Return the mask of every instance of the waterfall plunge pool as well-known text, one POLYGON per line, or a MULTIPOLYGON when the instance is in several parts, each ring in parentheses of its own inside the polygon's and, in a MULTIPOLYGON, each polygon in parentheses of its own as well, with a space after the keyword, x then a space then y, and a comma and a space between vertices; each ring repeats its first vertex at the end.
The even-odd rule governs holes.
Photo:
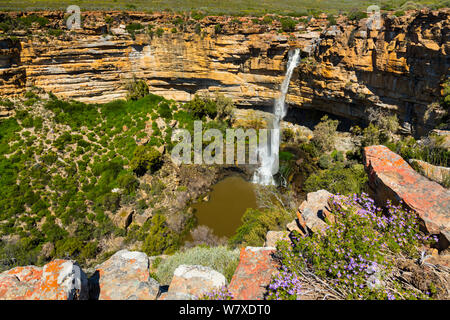
POLYGON ((234 235, 237 229, 242 223, 241 219, 247 208, 257 208, 257 204, 255 190, 255 185, 238 175, 233 175, 225 178, 213 186, 211 192, 208 193, 209 200, 196 203, 191 206, 197 219, 198 225, 205 225, 213 230, 215 235, 222 237, 224 236, 229 237, 234 235))

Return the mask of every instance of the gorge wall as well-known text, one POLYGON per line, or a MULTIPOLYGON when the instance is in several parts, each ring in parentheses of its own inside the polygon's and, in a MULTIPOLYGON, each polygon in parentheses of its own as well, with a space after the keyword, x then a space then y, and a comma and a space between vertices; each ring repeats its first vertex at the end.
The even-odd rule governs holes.
MULTIPOLYGON (((219 91, 234 99, 238 105, 259 106, 272 105, 283 79, 288 51, 295 46, 301 48, 303 61, 294 73, 286 101, 293 107, 316 109, 353 119, 366 120, 368 107, 384 108, 396 113, 407 131, 411 127, 415 133, 421 134, 433 127, 433 118, 424 117, 427 106, 440 99, 442 82, 446 79, 450 65, 449 50, 449 10, 409 12, 403 17, 388 15, 382 18, 381 29, 373 30, 367 27, 367 18, 357 22, 339 18, 336 25, 327 27, 327 19, 314 19, 308 23, 299 23, 294 32, 279 32, 280 24, 277 20, 270 24, 257 23, 253 18, 206 17, 197 22, 187 21, 181 31, 173 31, 175 17, 167 14, 152 14, 129 12, 83 12, 83 29, 64 32, 64 14, 60 12, 39 13, 49 19, 51 27, 63 29, 62 35, 51 36, 38 26, 26 30, 16 30, 14 36, 0 40, 0 95, 5 96, 23 93, 32 85, 52 92, 59 97, 75 99, 86 102, 106 102, 126 96, 125 84, 134 77, 147 80, 151 92, 178 101, 188 101, 195 93, 219 91), (128 33, 125 27, 131 23, 150 24, 165 31, 160 36, 147 32, 128 33), (109 23, 105 22, 107 16, 115 18, 109 23), (215 29, 220 24, 220 33, 215 29)), ((21 13, 0 13, 0 17, 17 15, 21 13)))

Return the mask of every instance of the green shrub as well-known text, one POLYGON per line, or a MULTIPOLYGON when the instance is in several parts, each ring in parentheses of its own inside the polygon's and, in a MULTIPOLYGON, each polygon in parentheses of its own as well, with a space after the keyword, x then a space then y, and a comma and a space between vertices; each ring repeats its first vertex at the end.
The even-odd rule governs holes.
POLYGON ((327 154, 325 154, 319 158, 319 167, 323 169, 329 169, 331 167, 333 160, 331 156, 327 154))
POLYGON ((235 235, 229 239, 230 245, 235 246, 243 245, 252 246, 263 246, 267 232, 271 230, 280 230, 284 229, 285 225, 293 219, 293 213, 283 210, 280 208, 275 208, 264 210, 248 208, 242 217, 242 225, 237 230, 235 235))
POLYGON ((192 116, 196 119, 203 119, 208 116, 213 119, 217 116, 218 111, 217 110, 217 105, 212 99, 206 98, 202 98, 196 94, 192 100, 184 104, 185 108, 192 113, 192 116))
POLYGON ((170 254, 174 252, 178 249, 179 245, 179 238, 167 225, 165 217, 161 214, 156 214, 151 218, 150 227, 146 233, 147 235, 142 246, 142 251, 146 253, 150 256, 158 255, 163 254, 170 254))
POLYGON ((314 128, 314 136, 312 142, 317 146, 319 150, 326 152, 332 150, 335 145, 337 134, 337 129, 339 122, 338 120, 332 120, 327 118, 329 117, 325 115, 325 116, 321 118, 321 122, 317 124, 314 128))
POLYGON ((295 30, 295 26, 297 25, 297 21, 290 18, 285 17, 280 19, 281 27, 284 32, 291 32, 295 30))
POLYGON ((329 22, 328 26, 332 26, 337 24, 336 19, 334 16, 335 15, 329 15, 328 14, 327 19, 329 22))
POLYGON ((118 183, 120 188, 123 188, 126 192, 128 194, 135 192, 139 185, 139 181, 134 177, 134 175, 127 173, 128 174, 121 175, 117 180, 118 183))
POLYGON ((127 98, 128 99, 133 100, 137 100, 142 98, 149 94, 149 89, 147 83, 143 80, 138 80, 134 78, 127 86, 128 93, 127 98))
POLYGON ((130 34, 134 34, 136 31, 141 30, 145 27, 139 23, 131 23, 126 26, 127 33, 128 31, 130 34))
POLYGON ((132 159, 130 163, 130 168, 139 176, 144 175, 147 171, 154 172, 159 169, 162 159, 161 154, 157 150, 150 146, 143 146, 141 145, 136 148, 132 159))
POLYGON ((230 281, 238 262, 239 256, 239 250, 230 250, 225 247, 216 247, 212 248, 204 247, 195 247, 184 251, 178 252, 165 260, 158 266, 156 274, 161 283, 165 284, 169 284, 175 270, 178 266, 183 264, 192 265, 200 265, 211 268, 225 275, 228 281, 230 281))
POLYGON ((320 171, 309 176, 304 183, 303 190, 308 193, 323 189, 324 189, 334 194, 340 193, 341 194, 360 193, 366 190, 367 175, 362 164, 356 164, 349 168, 343 168, 341 164, 337 164, 330 169, 320 171))
POLYGON ((164 33, 164 29, 160 28, 159 27, 156 31, 156 35, 159 37, 161 37, 164 33))
POLYGON ((349 12, 347 16, 349 20, 354 21, 358 21, 362 19, 367 18, 367 13, 365 12, 354 9, 349 12))
POLYGON ((192 11, 191 14, 191 18, 198 21, 204 18, 205 16, 205 14, 199 11, 192 11))

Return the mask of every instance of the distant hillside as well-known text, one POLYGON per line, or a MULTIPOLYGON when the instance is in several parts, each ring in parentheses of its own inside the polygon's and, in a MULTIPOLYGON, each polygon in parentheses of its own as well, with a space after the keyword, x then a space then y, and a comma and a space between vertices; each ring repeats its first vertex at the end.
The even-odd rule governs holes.
POLYGON ((0 10, 27 10, 64 9, 71 5, 78 5, 83 10, 128 10, 151 11, 173 10, 179 12, 183 11, 200 10, 205 13, 210 14, 260 15, 267 13, 290 14, 294 15, 317 14, 321 12, 330 12, 349 11, 353 9, 363 10, 371 5, 378 5, 384 10, 402 9, 404 10, 418 8, 424 5, 433 9, 445 7, 449 7, 449 0, 419 0, 415 1, 395 0, 283 0, 276 1, 268 0, 229 0, 225 1, 211 0, 167 0, 163 1, 145 0, 135 0, 132 4, 126 0, 86 0, 76 1, 72 0, 68 1, 64 0, 24 0, 20 1, 0 0, 0 10))

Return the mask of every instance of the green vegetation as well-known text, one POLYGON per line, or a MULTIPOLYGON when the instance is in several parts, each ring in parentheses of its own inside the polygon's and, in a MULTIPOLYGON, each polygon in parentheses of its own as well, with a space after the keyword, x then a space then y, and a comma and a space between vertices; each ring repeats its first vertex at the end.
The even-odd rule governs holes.
POLYGON ((133 100, 137 100, 144 97, 149 94, 149 89, 147 83, 143 80, 138 80, 134 78, 132 78, 134 79, 127 84, 127 88, 128 92, 127 99, 133 100))
POLYGON ((242 224, 237 230, 235 235, 229 239, 229 243, 232 247, 243 246, 263 246, 267 232, 271 230, 284 230, 287 223, 289 223, 294 217, 293 209, 285 207, 284 203, 290 195, 288 191, 282 195, 278 190, 267 188, 262 188, 259 192, 260 202, 263 201, 262 206, 263 209, 247 209, 241 219, 242 220, 242 224))
POLYGON ((288 18, 282 18, 280 19, 281 27, 284 32, 290 32, 295 30, 295 26, 297 25, 297 21, 287 17, 288 18))
POLYGON ((161 165, 162 160, 161 159, 161 153, 157 151, 154 147, 146 146, 141 145, 136 148, 134 154, 133 158, 130 163, 130 167, 138 176, 142 176, 144 174, 149 171, 151 173, 157 171, 161 165))
POLYGON ((318 173, 313 174, 307 178, 304 184, 304 192, 312 192, 323 189, 335 194, 341 194, 360 193, 366 190, 367 175, 362 164, 355 164, 345 168, 341 162, 338 162, 329 169, 319 171, 318 173))
POLYGON ((395 142, 385 143, 385 145, 395 152, 402 156, 405 160, 416 159, 425 161, 431 164, 439 166, 450 167, 450 151, 442 146, 443 139, 444 137, 434 135, 430 135, 425 139, 425 143, 419 143, 412 137, 395 142))
POLYGON ((329 119, 328 120, 328 116, 324 116, 321 120, 321 122, 315 126, 314 131, 314 137, 312 141, 319 150, 323 152, 327 152, 332 150, 335 146, 337 134, 338 121, 329 119))
MULTIPOLYGON (((167 216, 160 213, 166 211, 160 202, 165 196, 165 184, 156 176, 150 184, 143 183, 141 177, 146 174, 155 176, 164 164, 161 152, 157 150, 161 147, 170 153, 172 146, 170 121, 176 120, 179 127, 192 129, 194 120, 201 116, 190 112, 191 103, 181 105, 148 93, 148 88, 142 80, 136 80, 130 90, 129 100, 119 100, 104 104, 85 104, 80 102, 59 100, 50 94, 50 100, 41 100, 35 91, 25 93, 24 101, 35 99, 34 105, 16 103, 15 116, 1 120, 0 131, 0 197, 0 236, 8 235, 18 237, 13 241, 6 243, 0 247, 1 268, 10 268, 16 265, 40 263, 56 258, 72 258, 83 264, 91 262, 105 250, 99 246, 100 239, 127 235, 127 242, 142 241, 142 250, 150 254, 172 253, 182 245, 184 237, 194 225, 193 216, 180 212, 175 215, 184 222, 175 228, 167 216), (150 220, 142 226, 134 225, 128 232, 113 222, 123 206, 134 208, 138 214, 158 206, 150 220), (145 190, 149 198, 142 198, 141 190, 145 190), (150 123, 151 127, 150 136, 146 131, 150 123), (147 144, 139 144, 143 140, 147 144), (159 127, 156 122, 165 127, 159 127)), ((220 119, 230 107, 230 102, 221 96, 207 101, 216 116, 205 128, 216 127, 225 130, 229 123, 220 119)), ((11 102, 4 100, 4 104, 11 106, 11 102)))
POLYGON ((138 32, 142 31, 144 28, 144 26, 142 24, 138 23, 131 23, 126 26, 127 33, 128 32, 130 34, 133 39, 135 39, 135 33, 138 32))
MULTIPOLYGON (((340 11, 347 12, 353 9, 360 12, 365 11, 368 6, 374 4, 373 2, 364 0, 347 1, 333 0, 322 1, 300 0, 265 1, 245 0, 232 0, 223 2, 212 0, 191 0, 180 2, 176 0, 169 0, 162 2, 157 2, 149 0, 137 0, 130 4, 125 0, 112 0, 108 1, 94 0, 89 1, 80 1, 76 4, 83 10, 134 10, 151 12, 168 10, 180 13, 189 12, 192 19, 199 20, 208 15, 232 15, 241 16, 245 15, 262 16, 268 13, 288 15, 295 17, 307 15, 317 16, 321 12, 330 12, 337 13, 340 11)), ((0 2, 0 9, 5 10, 33 10, 40 9, 48 10, 55 9, 64 10, 74 2, 67 0, 24 0, 22 1, 13 3, 5 1, 0 2)), ((384 10, 393 10, 402 8, 405 4, 404 0, 383 0, 378 4, 384 10)), ((449 7, 447 0, 416 0, 415 3, 433 8, 449 7)))

